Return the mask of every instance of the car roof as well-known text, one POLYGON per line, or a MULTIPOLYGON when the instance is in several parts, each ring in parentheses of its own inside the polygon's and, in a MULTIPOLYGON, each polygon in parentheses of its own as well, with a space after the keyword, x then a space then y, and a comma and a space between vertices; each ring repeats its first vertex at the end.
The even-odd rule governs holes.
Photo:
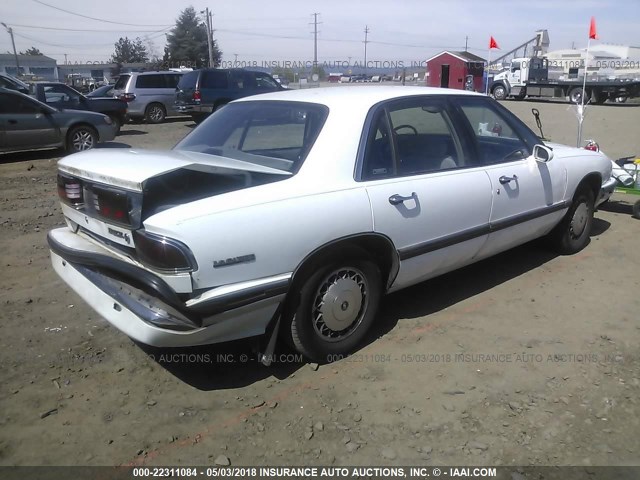
POLYGON ((125 75, 150 75, 165 74, 169 74, 182 75, 186 72, 166 71, 146 71, 144 72, 125 72, 120 74, 120 76, 125 75))
POLYGON ((467 91, 442 88, 413 86, 380 86, 376 85, 356 86, 350 86, 312 88, 280 91, 242 98, 234 102, 273 100, 317 103, 330 107, 350 105, 360 107, 373 105, 383 101, 414 96, 468 95, 475 96, 485 96, 478 93, 467 91))

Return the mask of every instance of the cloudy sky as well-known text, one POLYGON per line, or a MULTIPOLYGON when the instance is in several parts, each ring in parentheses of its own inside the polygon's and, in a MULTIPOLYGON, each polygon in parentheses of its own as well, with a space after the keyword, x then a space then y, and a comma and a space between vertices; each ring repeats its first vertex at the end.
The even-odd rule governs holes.
MULTIPOLYGON (((179 0, 0 0, 0 20, 14 29, 17 50, 24 50, 32 46, 63 63, 66 55, 69 62, 106 61, 113 52, 113 44, 121 37, 142 37, 156 54, 162 55, 166 35, 183 9, 191 4, 198 12, 208 6, 213 12, 213 28, 225 61, 264 62, 303 61, 313 60, 313 13, 318 12, 318 60, 330 62, 363 61, 365 29, 368 25, 367 60, 419 62, 445 49, 463 50, 467 36, 469 51, 486 58, 491 34, 505 53, 535 36, 535 30, 547 28, 552 50, 586 46, 590 17, 595 16, 600 42, 640 46, 640 0, 490 0, 324 0, 316 2, 297 0, 229 0, 208 3, 204 0, 194 2, 179 0)), ((10 35, 0 26, 0 52, 12 51, 10 35)))

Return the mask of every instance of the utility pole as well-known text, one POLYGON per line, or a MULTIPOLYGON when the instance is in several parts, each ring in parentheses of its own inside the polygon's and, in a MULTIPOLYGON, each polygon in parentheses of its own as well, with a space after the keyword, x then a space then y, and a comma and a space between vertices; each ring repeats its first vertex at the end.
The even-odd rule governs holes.
POLYGON ((212 37, 211 14, 208 7, 205 10, 207 30, 207 41, 208 45, 209 67, 213 67, 213 60, 212 37))
POLYGON ((367 44, 369 43, 368 38, 368 34, 370 30, 366 24, 364 32, 365 33, 364 48, 364 73, 366 76, 367 68, 367 44))
POLYGON ((314 57, 313 64, 314 70, 317 69, 318 62, 317 55, 317 40, 318 30, 317 28, 319 23, 323 23, 322 22, 318 22, 318 15, 320 15, 321 14, 317 12, 312 14, 314 18, 314 20, 311 24, 315 27, 312 33, 314 34, 314 57))
POLYGON ((19 68, 19 62, 17 53, 15 45, 13 32, 12 28, 7 26, 4 22, 0 24, 5 27, 10 35, 12 43, 13 49, 16 65, 16 76, 19 76, 20 73, 19 68))
POLYGON ((468 38, 470 37, 466 36, 465 37, 465 52, 467 52, 468 48, 468 38))

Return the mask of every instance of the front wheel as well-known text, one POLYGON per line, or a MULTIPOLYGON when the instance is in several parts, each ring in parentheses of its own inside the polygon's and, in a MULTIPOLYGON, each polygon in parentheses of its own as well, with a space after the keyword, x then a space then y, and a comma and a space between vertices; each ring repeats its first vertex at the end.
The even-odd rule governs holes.
POLYGON ((348 354, 360 343, 373 323, 381 297, 381 274, 377 265, 366 259, 343 260, 330 262, 324 267, 319 269, 305 280, 300 293, 299 302, 293 314, 290 325, 291 340, 296 349, 311 360, 321 363, 326 363, 335 360, 334 356, 348 354))
POLYGON ((575 195, 571 206, 565 216, 549 235, 553 248, 562 254, 573 254, 579 252, 588 244, 593 221, 594 209, 594 193, 585 187, 575 195))
POLYGON ((74 153, 92 149, 95 147, 98 142, 98 137, 96 131, 92 128, 88 126, 79 126, 70 130, 67 137, 67 151, 70 153, 74 153))
POLYGON ((503 100, 507 97, 506 88, 502 85, 498 85, 494 87, 492 91, 493 95, 496 100, 503 100))

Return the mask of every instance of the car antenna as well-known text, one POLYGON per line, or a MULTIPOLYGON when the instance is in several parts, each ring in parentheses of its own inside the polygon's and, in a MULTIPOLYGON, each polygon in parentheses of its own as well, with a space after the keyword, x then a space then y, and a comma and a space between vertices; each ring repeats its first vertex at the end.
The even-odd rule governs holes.
POLYGON ((534 115, 538 129, 540 130, 541 138, 543 140, 550 140, 546 138, 545 137, 542 128, 542 123, 540 119, 540 113, 538 109, 534 108, 532 108, 532 114, 534 115))

